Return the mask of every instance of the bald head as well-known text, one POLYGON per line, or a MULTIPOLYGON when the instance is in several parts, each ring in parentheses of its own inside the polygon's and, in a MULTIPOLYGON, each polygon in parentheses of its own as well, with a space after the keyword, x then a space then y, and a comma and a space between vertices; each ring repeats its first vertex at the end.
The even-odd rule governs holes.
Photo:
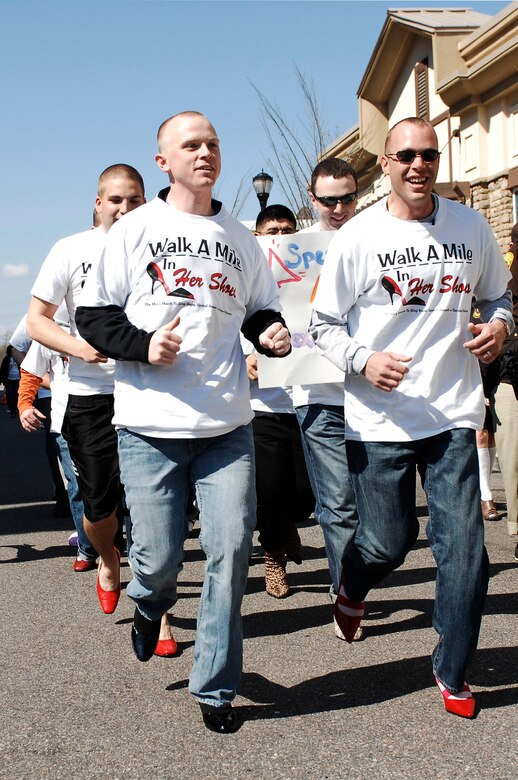
POLYGON ((396 123, 388 132, 385 143, 385 152, 389 151, 391 142, 393 135, 399 135, 405 126, 410 126, 418 129, 431 131, 435 137, 436 144, 438 143, 436 134, 434 129, 430 122, 427 121, 418 117, 408 117, 396 123))
POLYGON ((221 160, 218 137, 214 128, 208 119, 199 112, 187 111, 173 116, 163 123, 158 132, 159 151, 154 157, 159 168, 168 175, 170 186, 168 202, 182 210, 205 215, 212 213, 212 202, 211 191, 221 171, 221 160))
POLYGON ((157 133, 157 139, 159 152, 163 154, 171 135, 184 121, 198 117, 204 119, 210 126, 215 136, 216 134, 214 128, 208 119, 202 113, 194 111, 185 111, 174 115, 165 120, 160 126, 157 133))

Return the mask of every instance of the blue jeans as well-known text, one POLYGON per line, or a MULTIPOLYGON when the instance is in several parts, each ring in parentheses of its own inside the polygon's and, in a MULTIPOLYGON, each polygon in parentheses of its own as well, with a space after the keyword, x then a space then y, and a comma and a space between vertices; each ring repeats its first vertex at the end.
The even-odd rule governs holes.
POLYGON ((119 455, 122 480, 131 517, 132 542, 129 554, 133 577, 126 590, 143 615, 151 620, 157 620, 177 601, 177 578, 183 564, 183 545, 188 532, 186 510, 190 484, 194 484, 200 515, 200 542, 207 559, 198 615, 193 667, 188 688, 199 703, 223 706, 234 700, 242 669, 242 626, 240 610, 246 583, 256 517, 256 504, 254 470, 254 452, 251 424, 220 436, 195 439, 167 439, 146 437, 124 430, 119 431, 119 455))
POLYGON ((358 523, 355 497, 349 474, 346 455, 344 425, 344 407, 330 405, 312 404, 295 408, 302 435, 303 447, 311 485, 316 502, 315 517, 323 531, 325 548, 334 592, 338 593, 343 557, 351 543, 358 523))
POLYGON ((56 445, 56 434, 51 431, 51 397, 37 398, 34 399, 34 405, 46 418, 41 422, 45 437, 45 452, 55 490, 56 500, 56 508, 64 508, 68 509, 69 500, 61 472, 59 466, 59 451, 56 445))
POLYGON ((83 525, 83 518, 84 510, 79 487, 77 481, 75 471, 65 439, 61 434, 52 433, 59 450, 61 464, 67 481, 67 492, 74 525, 76 529, 78 538, 78 550, 77 554, 80 559, 87 561, 95 561, 98 556, 96 551, 85 533, 83 525))
POLYGON ((354 542, 344 558, 344 584, 347 595, 354 601, 362 601, 370 589, 401 564, 417 538, 419 528, 415 507, 416 467, 424 474, 424 488, 428 499, 429 521, 426 529, 429 543, 437 565, 436 590, 433 623, 440 639, 432 654, 433 671, 450 691, 457 692, 463 688, 466 669, 476 650, 482 614, 488 582, 489 564, 484 544, 484 530, 481 512, 477 454, 474 431, 466 429, 453 429, 429 438, 410 442, 347 442, 348 462, 355 490, 360 520, 354 542))

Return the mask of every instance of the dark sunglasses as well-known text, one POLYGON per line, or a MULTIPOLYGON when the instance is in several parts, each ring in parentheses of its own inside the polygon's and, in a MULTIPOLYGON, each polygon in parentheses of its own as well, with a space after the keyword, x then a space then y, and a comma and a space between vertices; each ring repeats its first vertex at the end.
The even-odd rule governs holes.
POLYGON ((401 163, 406 164, 410 164, 415 160, 416 156, 420 156, 425 163, 429 163, 433 162, 439 158, 440 154, 438 150, 430 148, 426 149, 421 152, 409 148, 409 149, 400 150, 392 154, 386 153, 386 157, 393 159, 394 157, 401 163))
POLYGON ((324 196, 320 197, 313 193, 314 198, 323 206, 331 208, 335 208, 338 202, 344 205, 352 204, 356 199, 358 195, 357 189, 355 192, 346 194, 342 196, 324 196))

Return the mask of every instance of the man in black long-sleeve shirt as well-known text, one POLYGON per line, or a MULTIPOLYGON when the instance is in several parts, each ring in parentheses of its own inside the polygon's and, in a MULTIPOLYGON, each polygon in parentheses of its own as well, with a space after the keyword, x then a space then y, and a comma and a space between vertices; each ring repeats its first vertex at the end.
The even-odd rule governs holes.
POLYGON ((121 472, 132 521, 133 543, 129 554, 134 578, 126 591, 136 603, 132 639, 137 657, 144 662, 151 657, 158 638, 161 615, 176 602, 176 579, 181 567, 187 526, 185 512, 189 485, 194 484, 201 523, 201 543, 208 560, 201 599, 190 689, 200 705, 207 728, 223 733, 235 731, 239 724, 231 706, 243 666, 240 611, 255 520, 254 461, 247 373, 238 337, 241 329, 261 352, 278 357, 290 352, 289 332, 279 314, 276 284, 254 237, 212 198, 212 189, 221 169, 219 141, 211 123, 200 113, 186 112, 167 119, 159 129, 157 164, 169 176, 170 187, 111 232, 93 282, 85 287, 84 306, 77 310, 77 324, 82 335, 104 354, 117 359, 114 422, 118 429, 121 472))

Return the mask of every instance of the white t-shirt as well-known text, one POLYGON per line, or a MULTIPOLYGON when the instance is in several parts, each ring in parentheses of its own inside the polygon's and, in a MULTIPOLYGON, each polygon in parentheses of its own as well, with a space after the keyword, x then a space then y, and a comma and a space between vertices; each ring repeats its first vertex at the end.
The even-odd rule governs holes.
POLYGON ((296 232, 300 233, 310 233, 319 232, 321 231, 320 222, 319 220, 311 225, 308 226, 296 232))
MULTIPOLYGON (((340 381, 333 383, 329 383, 306 385, 297 385, 293 386, 293 406, 298 407, 313 404, 331 405, 343 407, 344 403, 344 394, 343 385, 340 381)), ((318 221, 298 232, 303 233, 310 233, 321 232, 320 222, 318 221)))
MULTIPOLYGON (((250 380, 250 401, 253 412, 274 413, 294 413, 291 387, 274 387, 260 388, 258 380, 250 380)), ((249 355, 255 352, 253 344, 241 335, 240 341, 245 358, 249 355)))
MULTIPOLYGON (((32 295, 52 304, 59 305, 65 300, 68 311, 72 336, 80 338, 75 323, 75 313, 86 280, 96 267, 106 239, 106 233, 100 228, 85 231, 62 239, 53 246, 42 266, 31 291, 32 295)), ((110 360, 106 363, 89 363, 71 356, 69 370, 69 393, 82 396, 108 394, 113 393, 114 370, 114 361, 110 360)))
MULTIPOLYGON (((20 321, 15 329, 10 341, 11 345, 20 352, 21 352, 27 355, 33 342, 27 332, 26 326, 27 314, 25 314, 20 321)), ((51 396, 51 390, 46 388, 40 387, 37 394, 37 398, 47 398, 51 396)), ((20 378, 19 371, 18 369, 18 378, 20 378)))
POLYGON ((285 387, 259 388, 257 381, 250 381, 250 395, 251 405, 254 412, 259 412, 283 414, 294 414, 292 395, 290 387, 285 387))
POLYGON ((33 341, 22 363, 21 367, 26 371, 41 378, 48 372, 50 377, 52 395, 51 406, 51 431, 61 433, 62 425, 68 398, 68 371, 69 359, 35 341, 33 341))
POLYGON ((123 309, 132 324, 150 333, 181 315, 177 332, 184 339, 173 366, 157 366, 131 361, 116 361, 114 425, 152 437, 193 438, 221 435, 249 422, 253 418, 249 397, 249 382, 240 342, 240 329, 244 320, 262 308, 280 311, 276 284, 267 262, 254 236, 223 208, 213 217, 203 217, 179 211, 158 198, 132 212, 111 228, 98 268, 85 287, 82 305, 87 306, 117 306, 123 309))
MULTIPOLYGON (((494 237, 486 221, 472 209, 441 198, 434 224, 398 219, 388 212, 386 198, 362 212, 340 229, 329 246, 314 305, 315 312, 311 330, 321 351, 345 372, 346 435, 348 439, 371 441, 402 441, 423 439, 453 428, 480 429, 484 418, 484 404, 478 361, 462 344, 473 338, 468 329, 473 296, 479 301, 496 302, 504 296, 510 275, 494 237), (377 389, 358 372, 374 351, 392 351, 412 358, 408 372, 398 388, 389 393, 377 389)), ((502 302, 487 304, 486 321, 502 308, 502 302)), ((504 306, 503 317, 507 318, 509 309, 504 306)))

